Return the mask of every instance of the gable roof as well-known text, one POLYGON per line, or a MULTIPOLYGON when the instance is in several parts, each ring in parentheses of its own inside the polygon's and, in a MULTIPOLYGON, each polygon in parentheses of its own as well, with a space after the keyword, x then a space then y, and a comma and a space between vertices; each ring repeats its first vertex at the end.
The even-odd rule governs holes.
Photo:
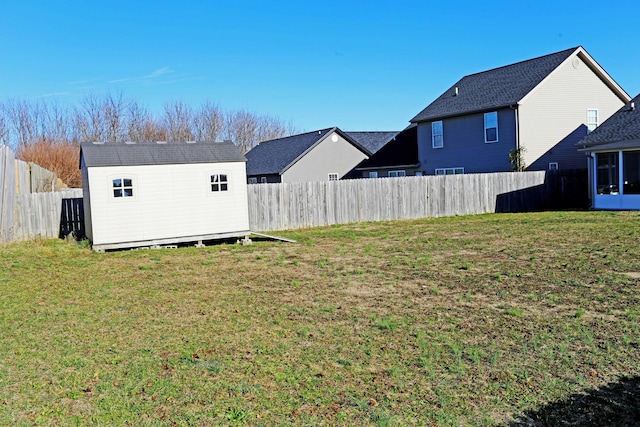
POLYGON ((362 147, 366 149, 370 154, 374 154, 397 136, 400 132, 396 131, 368 131, 354 132, 348 131, 350 132, 344 132, 362 147))
POLYGON ((577 144, 585 151, 596 149, 610 149, 615 150, 629 148, 640 148, 640 94, 639 94, 615 113, 583 139, 577 144))
POLYGON ((589 55, 582 47, 574 47, 569 49, 505 66, 482 72, 465 76, 452 86, 411 120, 414 123, 485 111, 490 111, 516 105, 565 61, 573 55, 578 55, 598 76, 613 91, 625 102, 629 100, 629 96, 611 78, 589 55))
POLYGON ((284 172, 314 147, 322 141, 333 132, 337 133, 358 149, 368 155, 370 155, 367 149, 361 146, 348 135, 336 127, 329 128, 276 139, 262 142, 246 153, 247 163, 247 176, 262 175, 280 174, 284 172))
POLYGON ((84 162, 87 167, 102 166, 122 166, 199 163, 244 162, 245 158, 236 146, 230 141, 223 142, 152 142, 130 143, 96 143, 86 142, 81 144, 80 159, 84 158, 84 162))
POLYGON ((417 167, 419 164, 417 134, 417 125, 411 125, 399 133, 391 140, 373 155, 368 159, 363 160, 355 169, 357 170, 380 169, 400 167, 417 167))

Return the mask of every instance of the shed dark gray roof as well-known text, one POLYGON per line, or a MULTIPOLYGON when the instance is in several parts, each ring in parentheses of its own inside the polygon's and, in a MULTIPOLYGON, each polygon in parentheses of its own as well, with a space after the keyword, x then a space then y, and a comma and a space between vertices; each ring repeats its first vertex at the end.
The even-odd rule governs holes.
POLYGON ((340 135, 359 149, 369 155, 368 150, 361 146, 348 135, 336 127, 334 127, 262 142, 258 145, 246 153, 247 161, 247 176, 261 175, 280 174, 284 172, 288 167, 294 163, 310 149, 325 138, 329 134, 334 131, 340 135))
POLYGON ((639 94, 615 113, 583 139, 578 144, 581 148, 592 149, 611 149, 640 148, 640 94, 639 94))
POLYGON ((178 142, 160 143, 152 142, 130 143, 81 143, 81 155, 87 167, 100 166, 123 166, 146 165, 202 163, 237 162, 243 162, 247 160, 235 145, 229 141, 223 142, 178 142))
POLYGON ((366 149, 370 154, 374 154, 392 140, 399 134, 399 131, 371 131, 353 132, 344 132, 362 147, 366 149))
POLYGON ((463 77, 410 121, 414 123, 467 114, 474 112, 487 111, 503 108, 516 104, 530 92, 545 78, 580 47, 576 47, 551 54, 463 77))

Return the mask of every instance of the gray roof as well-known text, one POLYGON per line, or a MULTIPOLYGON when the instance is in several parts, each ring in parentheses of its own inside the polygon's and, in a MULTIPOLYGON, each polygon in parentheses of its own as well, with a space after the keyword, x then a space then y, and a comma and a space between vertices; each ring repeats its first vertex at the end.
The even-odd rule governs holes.
POLYGON ((247 176, 260 175, 281 174, 287 169, 309 150, 332 132, 336 132, 359 149, 369 155, 366 148, 362 147, 348 135, 336 127, 334 127, 262 142, 258 145, 246 153, 247 161, 247 176))
POLYGON ((399 131, 370 131, 354 132, 348 131, 350 132, 344 132, 362 147, 366 149, 370 154, 374 154, 399 134, 399 131))
POLYGON ((588 149, 617 149, 640 148, 640 94, 639 94, 615 113, 578 143, 580 147, 588 149))
POLYGON ((465 76, 446 91, 411 120, 414 123, 484 111, 488 111, 507 107, 518 103, 555 69, 580 47, 570 49, 471 75, 465 76), (456 87, 458 92, 456 96, 456 87))
POLYGON ((152 142, 130 143, 81 143, 81 156, 88 167, 99 166, 122 166, 145 165, 201 163, 244 162, 245 158, 236 146, 230 141, 223 142, 178 142, 160 143, 152 142))

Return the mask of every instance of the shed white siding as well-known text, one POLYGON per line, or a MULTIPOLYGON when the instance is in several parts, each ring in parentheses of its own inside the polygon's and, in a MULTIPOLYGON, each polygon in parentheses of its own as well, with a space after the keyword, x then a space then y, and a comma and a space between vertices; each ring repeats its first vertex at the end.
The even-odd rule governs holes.
POLYGON ((87 183, 89 187, 90 203, 84 208, 89 210, 88 234, 95 248, 138 246, 142 242, 173 242, 213 239, 217 235, 248 235, 249 228, 245 162, 226 162, 222 163, 201 163, 181 164, 89 167, 87 171, 87 183), (133 197, 113 197, 113 179, 131 178, 133 186, 133 197), (211 174, 226 174, 228 178, 228 191, 211 191, 211 174))

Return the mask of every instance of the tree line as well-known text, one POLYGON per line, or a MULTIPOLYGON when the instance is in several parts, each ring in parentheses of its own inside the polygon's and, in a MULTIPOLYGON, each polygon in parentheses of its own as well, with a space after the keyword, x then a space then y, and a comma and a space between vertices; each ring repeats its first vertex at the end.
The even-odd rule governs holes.
POLYGON ((77 186, 80 180, 77 168, 78 157, 69 160, 65 166, 61 166, 60 158, 67 158, 74 148, 78 149, 80 142, 91 141, 113 142, 184 141, 211 141, 232 140, 244 154, 262 141, 273 139, 293 134, 297 131, 291 124, 269 115, 262 115, 246 110, 225 110, 209 100, 194 108, 180 100, 166 102, 160 114, 152 114, 142 103, 118 93, 88 94, 75 105, 60 104, 56 99, 44 100, 8 99, 0 102, 0 143, 14 148, 21 159, 37 163, 61 176, 71 177, 68 185, 77 186), (47 158, 57 158, 55 164, 47 165, 47 158))

